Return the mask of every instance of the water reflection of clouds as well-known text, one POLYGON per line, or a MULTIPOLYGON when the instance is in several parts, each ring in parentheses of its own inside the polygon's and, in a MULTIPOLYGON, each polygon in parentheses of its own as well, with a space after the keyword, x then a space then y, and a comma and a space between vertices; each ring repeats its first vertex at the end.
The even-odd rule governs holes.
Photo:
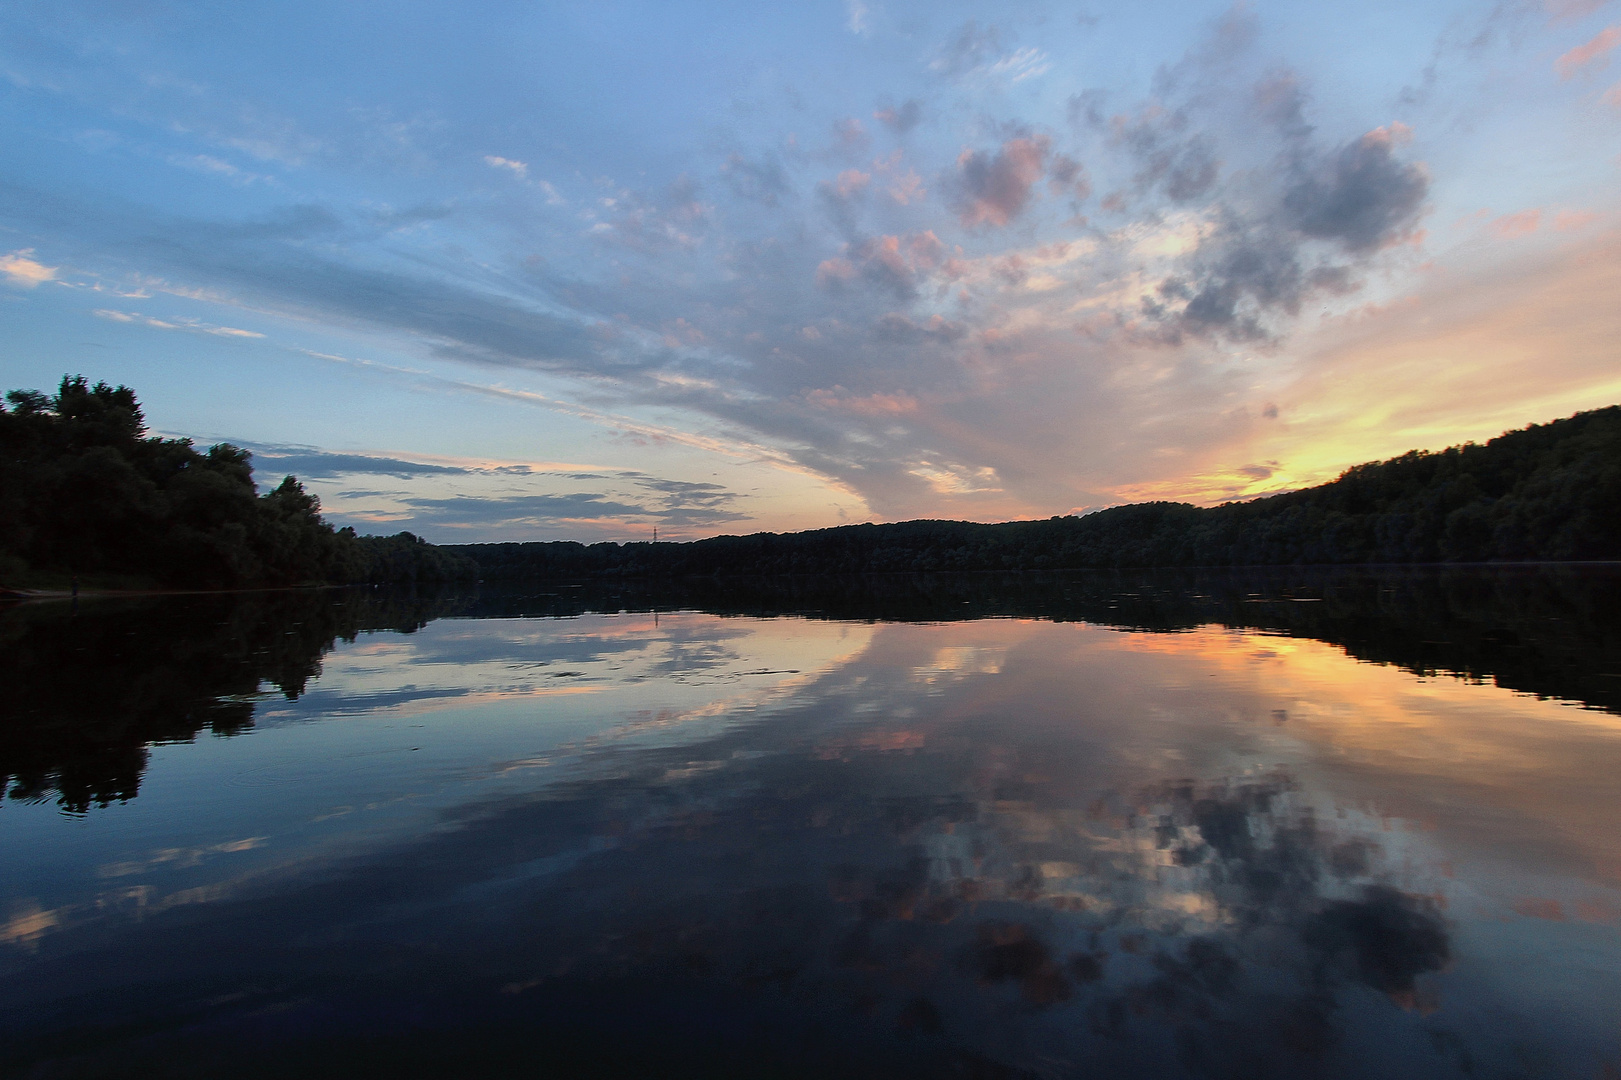
MULTIPOLYGON (((763 1049, 829 1072, 848 1048, 852 1075, 1464 1076, 1505 1074, 1529 1057, 1555 1073, 1578 1073, 1621 1058, 1621 942, 1607 922, 1621 907, 1604 866, 1615 841, 1595 825, 1615 808, 1616 733, 1567 708, 1460 681, 1425 682, 1314 642, 1207 628, 1163 636, 1024 621, 863 626, 683 616, 652 618, 497 625, 479 661, 470 624, 408 638, 397 664, 375 649, 333 654, 322 679, 339 701, 431 690, 455 672, 472 719, 547 681, 544 666, 512 670, 513 657, 604 640, 612 647, 565 661, 604 690, 579 706, 603 709, 601 722, 543 752, 480 757, 430 829, 335 866, 293 867, 253 882, 251 903, 216 890, 205 920, 208 939, 320 952, 333 971, 389 949, 389 993, 428 982, 500 1033, 564 1030, 589 1044, 680 1037, 695 1014, 757 1032, 763 1049), (481 789, 478 777, 537 777, 545 781, 481 789), (706 666, 703 680, 671 678, 690 661, 706 666)), ((402 1041, 465 1038, 450 1021, 414 1020, 408 1035, 319 981, 281 999, 252 961, 222 979, 245 995, 214 1031, 254 1040, 254 1010, 285 1009, 291 1029, 320 1015, 360 1036, 402 1041)), ((157 923, 151 932, 110 941, 96 961, 171 986, 219 977, 212 960, 157 923)), ((17 911, 18 942, 48 943, 57 914, 17 911)))
POLYGON ((754 636, 745 625, 712 618, 666 618, 667 626, 656 625, 651 617, 587 616, 569 620, 438 621, 408 637, 373 635, 326 657, 324 676, 298 701, 263 710, 264 719, 342 715, 391 709, 401 715, 416 715, 447 707, 472 708, 497 700, 597 693, 628 679, 680 677, 742 664, 740 649, 754 636))

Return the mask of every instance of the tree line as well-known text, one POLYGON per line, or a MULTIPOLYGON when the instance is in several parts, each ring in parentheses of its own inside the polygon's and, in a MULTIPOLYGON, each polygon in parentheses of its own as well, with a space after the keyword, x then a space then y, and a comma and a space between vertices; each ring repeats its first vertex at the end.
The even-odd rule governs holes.
POLYGON ((224 442, 199 451, 190 440, 148 436, 142 410, 132 389, 65 376, 54 396, 35 390, 12 390, 0 410, 0 584, 86 579, 100 584, 225 588, 472 578, 478 570, 466 557, 433 546, 408 532, 386 537, 358 536, 352 528, 335 529, 320 516, 320 503, 291 475, 263 495, 256 490, 250 452, 224 442))
POLYGON ((476 560, 483 579, 567 577, 974 571, 1049 569, 1621 559, 1621 406, 1613 406, 1436 452, 1413 451, 1391 460, 1354 466, 1331 483, 1284 494, 1209 508, 1174 502, 1135 503, 1086 515, 993 524, 938 520, 847 526, 796 533, 724 536, 686 543, 598 543, 553 542, 464 545, 451 548, 476 560))
POLYGON ((857 525, 787 534, 761 533, 673 543, 582 543, 568 541, 434 546, 406 531, 390 537, 361 536, 322 520, 318 501, 291 475, 263 495, 256 491, 249 452, 226 443, 198 451, 190 440, 150 437, 133 391, 65 376, 56 394, 12 390, 0 410, 0 584, 79 575, 118 584, 151 583, 197 588, 255 587, 315 583, 806 574, 1611 559, 1621 558, 1621 405, 1515 431, 1488 441, 1355 466, 1330 484, 1206 509, 1172 501, 1131 504, 1090 514, 994 524, 939 520, 857 525))

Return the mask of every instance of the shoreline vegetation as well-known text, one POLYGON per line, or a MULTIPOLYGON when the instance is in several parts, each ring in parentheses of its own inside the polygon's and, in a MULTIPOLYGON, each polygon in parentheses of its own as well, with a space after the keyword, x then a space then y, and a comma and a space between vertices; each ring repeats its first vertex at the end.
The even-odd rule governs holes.
POLYGON ((1414 451, 1387 461, 1354 466, 1333 482, 1284 494, 1206 508, 1171 502, 1129 504, 1089 514, 995 524, 928 520, 856 525, 796 533, 723 536, 690 542, 603 544, 552 542, 460 545, 446 548, 476 560, 482 579, 708 576, 793 574, 1449 563, 1605 561, 1621 558, 1621 406, 1612 406, 1438 452, 1414 451))
POLYGON ((1172 502, 1129 504, 1088 514, 992 524, 932 519, 674 542, 546 542, 433 545, 410 533, 366 537, 322 520, 319 503, 292 475, 261 496, 253 483, 250 453, 226 443, 199 452, 189 440, 149 437, 133 390, 65 376, 54 398, 37 391, 11 391, 0 409, 0 597, 43 593, 208 590, 324 585, 549 579, 706 577, 1035 570, 1621 560, 1621 405, 1509 432, 1490 440, 1354 466, 1335 481, 1297 491, 1207 508, 1172 502))
POLYGON ((132 390, 65 376, 54 396, 27 390, 10 391, 0 412, 0 595, 28 592, 220 590, 311 585, 470 580, 478 576, 475 564, 406 532, 384 537, 359 535, 351 528, 337 529, 320 517, 320 503, 291 475, 263 495, 256 491, 249 452, 224 442, 199 452, 189 440, 148 436, 142 411, 132 390))

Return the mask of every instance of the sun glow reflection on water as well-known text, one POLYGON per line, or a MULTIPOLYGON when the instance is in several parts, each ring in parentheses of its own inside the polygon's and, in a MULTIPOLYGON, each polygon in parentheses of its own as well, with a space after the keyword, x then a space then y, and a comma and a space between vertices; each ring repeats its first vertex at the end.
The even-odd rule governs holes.
POLYGON ((168 1061, 211 1061, 215 1037, 254 1039, 272 1061, 340 1017, 321 1045, 358 1048, 404 1000, 430 993, 450 1018, 415 1024, 410 1046, 466 1049, 472 1023, 496 1071, 527 1060, 511 1033, 566 1028, 605 1062, 636 1051, 695 1063, 735 1040, 679 1019, 695 1007, 720 1031, 743 1024, 757 1064, 801 1054, 811 1074, 863 1061, 856 1074, 928 1075, 978 1062, 1040 1075, 1495 1075, 1539 1054, 1561 1075, 1590 1075, 1621 1060, 1621 838, 1615 833, 1621 730, 1614 714, 1515 693, 1484 681, 1357 661, 1328 641, 1213 623, 1159 634, 1026 618, 900 623, 680 613, 436 620, 412 634, 372 631, 335 647, 298 699, 263 695, 246 735, 155 746, 134 799, 66 816, 47 800, 0 809, 6 923, 0 929, 1 1018, 13 1037, 50 1031, 67 970, 107 1024, 139 1015, 155 1034, 135 1048, 168 1061), (174 991, 243 995, 194 1032, 174 991), (268 1030, 249 1016, 271 1006, 313 1019, 268 1030), (141 1004, 110 1004, 129 977, 152 984, 141 1004), (586 1023, 569 1003, 589 998, 603 1007, 586 1023), (222 953, 186 943, 228 940, 242 948, 222 953), (389 975, 367 958, 389 949, 389 975))

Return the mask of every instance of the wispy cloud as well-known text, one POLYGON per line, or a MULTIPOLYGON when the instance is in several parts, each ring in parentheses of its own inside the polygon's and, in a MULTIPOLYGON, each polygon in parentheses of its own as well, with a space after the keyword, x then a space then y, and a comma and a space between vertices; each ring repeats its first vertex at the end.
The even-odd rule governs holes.
MULTIPOLYGON (((578 103, 534 117, 511 103, 558 93, 525 69, 420 73, 419 107, 364 56, 315 91, 291 86, 254 95, 228 74, 138 72, 141 50, 110 51, 100 68, 54 53, 15 65, 88 135, 49 152, 94 157, 73 184, 19 166, 0 189, 0 223, 14 238, 0 270, 20 288, 69 277, 17 311, 63 304, 123 325, 295 345, 370 380, 380 398, 447 394, 553 435, 546 414, 579 420, 608 446, 750 469, 842 508, 884 516, 1025 516, 1114 501, 1131 490, 1202 498, 1296 482, 1329 460, 1306 446, 1315 429, 1343 464, 1360 457, 1317 369, 1359 379, 1347 342, 1374 325, 1421 331, 1397 315, 1403 295, 1438 305, 1435 280, 1463 293, 1488 262, 1596 242, 1614 215, 1613 164, 1596 149, 1557 160, 1570 190, 1541 190, 1533 173, 1462 171, 1478 132, 1514 130, 1524 155, 1577 94, 1499 103, 1476 82, 1488 68, 1545 83, 1598 71, 1616 46, 1591 7, 1504 5, 1443 27, 1423 11, 1362 90, 1309 77, 1326 42, 1269 34, 1266 14, 1237 7, 1200 30, 1181 17, 1110 49, 1111 19, 1087 27, 1013 8, 950 24, 892 0, 830 8, 817 38, 763 10, 751 17, 805 49, 764 68, 733 57, 724 94, 704 80, 659 81, 669 57, 690 58, 703 15, 570 69, 578 103), (1500 209, 1427 238, 1428 220, 1459 221, 1486 204, 1500 209), (1443 37, 1425 71, 1390 72, 1443 37), (173 165, 237 182, 205 185, 173 165)), ((402 491, 341 500, 358 512, 449 523, 473 496, 510 500, 500 521, 568 523, 586 536, 671 511, 670 494, 609 469, 598 480, 497 472, 419 454, 280 448, 260 462, 362 492, 398 484, 402 491)), ((1362 356, 1384 385, 1439 385, 1420 357, 1385 361, 1386 341, 1362 356)), ((689 514, 754 514, 765 497, 687 489, 677 508, 689 514)), ((1546 376, 1571 402, 1604 383, 1594 368, 1556 363, 1546 376)), ((538 58, 581 47, 543 8, 534 16, 563 42, 524 38, 538 58)), ((481 445, 492 436, 459 418, 443 438, 481 445)), ((329 16, 370 32, 372 15, 346 8, 329 16)), ((1357 29, 1353 14, 1323 15, 1339 36, 1357 29)), ((694 468, 668 483, 699 484, 710 474, 694 468)))
POLYGON ((208 324, 196 319, 182 318, 167 320, 141 314, 137 312, 128 312, 111 309, 96 309, 91 313, 96 317, 115 322, 140 325, 158 329, 207 334, 224 337, 255 339, 264 338, 264 334, 258 332, 227 326, 208 324))
POLYGON ((1568 80, 1584 69, 1593 66, 1602 66, 1608 63, 1608 54, 1621 44, 1621 25, 1605 28, 1588 41, 1565 52, 1556 59, 1555 68, 1561 78, 1568 80))
POLYGON ((970 20, 961 26, 929 62, 929 69, 940 75, 957 81, 990 80, 1014 84, 1045 74, 1051 67, 1051 61, 1045 51, 1032 47, 1009 50, 1004 48, 1000 29, 994 25, 980 26, 976 20, 970 20))
POLYGON ((871 23, 872 11, 868 4, 861 0, 845 0, 846 16, 846 26, 850 32, 859 36, 868 36, 871 32, 871 23))
POLYGON ((492 168, 508 170, 520 177, 527 179, 529 166, 524 162, 487 154, 482 160, 492 168))

